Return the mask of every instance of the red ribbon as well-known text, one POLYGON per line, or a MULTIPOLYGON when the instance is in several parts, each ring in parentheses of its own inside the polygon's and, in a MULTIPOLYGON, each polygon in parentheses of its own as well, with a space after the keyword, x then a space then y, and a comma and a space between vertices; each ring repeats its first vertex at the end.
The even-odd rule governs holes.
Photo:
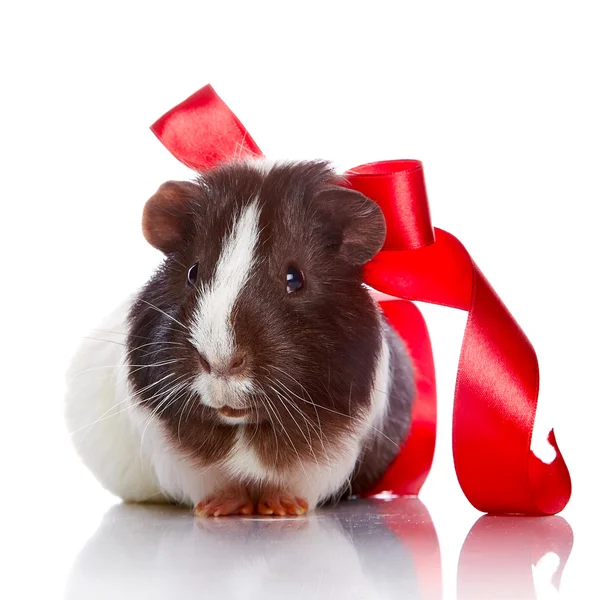
MULTIPOLYGON (((417 307, 405 300, 422 301, 466 310, 469 314, 462 346, 455 392, 453 427, 453 453, 458 480, 469 501, 482 512, 548 515, 561 511, 569 500, 571 489, 570 476, 551 431, 548 439, 557 452, 552 464, 543 463, 530 450, 539 386, 539 371, 535 352, 525 335, 460 242, 449 233, 432 227, 421 162, 412 160, 397 160, 362 165, 346 172, 347 185, 369 197, 379 204, 386 218, 387 235, 384 247, 365 268, 364 281, 375 289, 400 300, 381 301, 382 308, 409 347, 416 368, 418 390, 409 438, 372 494, 385 490, 398 494, 417 494, 429 471, 433 455, 436 419, 434 370, 427 329, 417 307)), ((234 158, 263 155, 240 122, 210 86, 206 86, 164 115, 152 126, 152 130, 172 154, 189 167, 199 171, 234 158)))

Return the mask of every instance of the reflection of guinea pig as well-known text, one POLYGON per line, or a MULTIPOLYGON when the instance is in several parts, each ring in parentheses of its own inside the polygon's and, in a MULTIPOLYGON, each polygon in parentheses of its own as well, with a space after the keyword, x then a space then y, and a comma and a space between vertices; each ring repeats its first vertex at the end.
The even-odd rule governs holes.
POLYGON ((410 555, 401 541, 386 529, 383 518, 370 508, 369 518, 361 511, 333 511, 298 519, 275 520, 262 518, 194 520, 177 508, 128 505, 117 505, 109 510, 97 531, 82 549, 74 563, 66 587, 65 599, 93 598, 142 598, 149 600, 156 598, 243 598, 247 599, 294 598, 329 599, 333 598, 366 599, 419 598, 418 583, 410 555))
POLYGON ((269 164, 233 162, 202 174, 195 182, 166 182, 146 204, 142 228, 148 241, 165 254, 164 262, 137 296, 109 318, 103 327, 113 343, 81 349, 75 360, 67 400, 69 425, 82 458, 108 489, 127 500, 168 499, 194 506, 204 515, 252 512, 256 506, 262 514, 299 514, 327 500, 368 490, 384 473, 407 434, 414 391, 413 372, 403 344, 387 323, 362 281, 362 267, 383 246, 386 225, 378 205, 357 192, 346 189, 325 162, 269 164))

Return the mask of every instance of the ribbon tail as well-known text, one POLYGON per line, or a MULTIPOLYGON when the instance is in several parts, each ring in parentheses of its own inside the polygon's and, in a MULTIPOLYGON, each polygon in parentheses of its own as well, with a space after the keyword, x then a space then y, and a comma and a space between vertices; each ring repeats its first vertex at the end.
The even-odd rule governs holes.
POLYGON ((375 289, 392 296, 438 304, 469 311, 461 352, 455 394, 453 425, 453 445, 455 466, 459 482, 469 501, 479 510, 492 513, 553 514, 563 509, 570 497, 571 485, 567 468, 552 436, 557 455, 552 464, 545 464, 531 453, 530 447, 538 395, 539 375, 537 357, 528 339, 459 241, 443 230, 435 229, 436 241, 431 245, 411 251, 383 251, 365 267, 365 281, 375 289))
POLYGON ((453 447, 456 470, 461 487, 472 504, 481 511, 491 513, 555 514, 564 508, 569 499, 571 486, 567 468, 553 436, 556 457, 551 464, 544 463, 531 452, 530 448, 539 391, 539 368, 535 351, 526 336, 476 265, 473 263, 473 285, 469 315, 463 341, 456 385, 453 426, 453 447))

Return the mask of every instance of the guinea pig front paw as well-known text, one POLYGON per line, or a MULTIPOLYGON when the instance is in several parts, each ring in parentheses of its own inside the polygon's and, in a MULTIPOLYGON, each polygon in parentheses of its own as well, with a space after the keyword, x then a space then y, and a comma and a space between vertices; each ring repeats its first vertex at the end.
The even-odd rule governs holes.
POLYGON ((257 506, 257 512, 262 515, 279 516, 300 516, 307 512, 309 508, 308 502, 302 498, 283 490, 269 490, 262 493, 257 506))
POLYGON ((254 511, 254 505, 246 488, 239 487, 225 489, 219 490, 196 505, 194 514, 199 517, 215 517, 231 515, 251 515, 254 511))

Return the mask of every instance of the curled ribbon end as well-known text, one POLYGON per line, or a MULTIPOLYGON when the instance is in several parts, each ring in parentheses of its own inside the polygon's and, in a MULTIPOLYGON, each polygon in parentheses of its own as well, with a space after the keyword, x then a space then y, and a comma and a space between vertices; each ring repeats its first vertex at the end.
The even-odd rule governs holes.
POLYGON ((534 424, 534 427, 531 445, 531 450, 536 457, 545 464, 550 464, 557 458, 557 449, 550 439, 550 431, 547 435, 538 434, 534 424))
POLYGON ((564 510, 571 496, 572 486, 568 469, 557 444, 553 429, 548 436, 548 442, 555 451, 555 459, 549 463, 544 462, 531 451, 529 466, 529 477, 532 495, 537 509, 533 514, 552 515, 564 510))

